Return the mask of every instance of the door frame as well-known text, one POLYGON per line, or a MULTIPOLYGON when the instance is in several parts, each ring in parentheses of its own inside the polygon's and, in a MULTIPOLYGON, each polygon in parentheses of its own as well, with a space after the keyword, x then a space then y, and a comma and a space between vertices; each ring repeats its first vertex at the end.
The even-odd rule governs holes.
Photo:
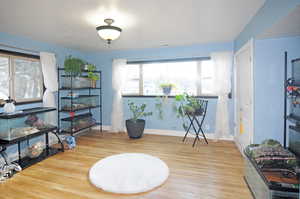
POLYGON ((250 81, 251 109, 252 114, 250 117, 250 126, 249 139, 249 143, 252 144, 253 143, 254 135, 254 57, 254 40, 252 37, 249 41, 234 54, 234 105, 234 139, 235 143, 242 154, 243 154, 243 147, 239 142, 237 136, 239 133, 239 119, 238 115, 239 115, 237 104, 237 74, 237 62, 236 60, 238 55, 242 53, 244 51, 250 49, 250 77, 251 83, 250 81))

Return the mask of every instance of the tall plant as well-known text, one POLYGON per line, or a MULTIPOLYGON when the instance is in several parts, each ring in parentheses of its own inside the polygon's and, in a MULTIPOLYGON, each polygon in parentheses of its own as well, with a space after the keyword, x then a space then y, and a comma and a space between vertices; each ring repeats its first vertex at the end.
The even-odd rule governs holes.
POLYGON ((129 101, 128 104, 129 108, 132 113, 132 118, 130 118, 131 121, 136 122, 137 122, 137 120, 143 117, 151 116, 152 114, 152 112, 145 112, 146 106, 146 104, 143 104, 139 106, 137 105, 133 102, 129 101))

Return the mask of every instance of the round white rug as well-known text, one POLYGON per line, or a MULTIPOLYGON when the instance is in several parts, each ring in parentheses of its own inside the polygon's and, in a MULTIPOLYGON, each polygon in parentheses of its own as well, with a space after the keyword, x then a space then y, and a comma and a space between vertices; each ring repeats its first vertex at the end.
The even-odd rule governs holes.
POLYGON ((122 153, 124 154, 115 155, 107 157, 99 161, 93 165, 89 172, 89 178, 92 184, 101 189, 108 192, 126 194, 132 194, 144 192, 151 190, 159 186, 165 182, 169 175, 169 168, 163 161, 158 158, 146 154, 138 153, 122 153))

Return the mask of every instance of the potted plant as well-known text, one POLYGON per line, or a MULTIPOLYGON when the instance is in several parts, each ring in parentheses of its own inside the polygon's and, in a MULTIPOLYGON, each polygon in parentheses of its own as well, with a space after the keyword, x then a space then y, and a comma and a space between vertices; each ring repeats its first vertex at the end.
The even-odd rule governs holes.
POLYGON ((89 64, 87 65, 88 77, 91 81, 91 86, 92 88, 96 88, 97 80, 99 80, 100 79, 98 73, 97 75, 94 71, 96 70, 96 66, 92 64, 89 64))
POLYGON ((178 95, 175 96, 175 101, 178 102, 179 102, 178 110, 184 114, 195 115, 201 115, 203 114, 203 110, 202 105, 199 99, 196 98, 185 93, 184 94, 178 95))
POLYGON ((175 111, 177 116, 177 117, 182 119, 183 125, 183 127, 186 131, 187 127, 185 117, 187 114, 190 115, 194 115, 198 116, 202 115, 204 110, 203 109, 202 105, 199 99, 196 98, 187 94, 188 93, 183 93, 185 94, 176 95, 175 98, 175 102, 173 106, 174 113, 175 111))
POLYGON ((129 101, 128 104, 129 108, 132 113, 132 118, 127 120, 126 121, 126 127, 128 135, 131 138, 138 138, 142 137, 144 131, 145 125, 145 120, 140 118, 152 115, 152 112, 145 112, 146 106, 146 104, 143 104, 139 106, 137 105, 133 102, 129 101))
POLYGON ((73 76, 77 76, 81 75, 82 71, 82 67, 84 66, 84 61, 78 58, 72 57, 71 55, 67 57, 64 62, 64 66, 65 72, 69 75, 73 76))
POLYGON ((175 85, 170 83, 162 83, 164 84, 160 84, 160 88, 161 88, 164 94, 165 95, 169 95, 170 94, 173 87, 175 87, 175 85))

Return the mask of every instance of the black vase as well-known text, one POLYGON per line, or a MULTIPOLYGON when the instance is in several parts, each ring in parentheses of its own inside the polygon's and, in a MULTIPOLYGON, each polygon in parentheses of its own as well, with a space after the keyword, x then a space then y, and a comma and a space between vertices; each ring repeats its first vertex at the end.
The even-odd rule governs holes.
POLYGON ((126 126, 127 132, 129 137, 134 139, 141 138, 143 134, 145 126, 145 120, 139 119, 135 122, 131 120, 126 120, 126 126))

